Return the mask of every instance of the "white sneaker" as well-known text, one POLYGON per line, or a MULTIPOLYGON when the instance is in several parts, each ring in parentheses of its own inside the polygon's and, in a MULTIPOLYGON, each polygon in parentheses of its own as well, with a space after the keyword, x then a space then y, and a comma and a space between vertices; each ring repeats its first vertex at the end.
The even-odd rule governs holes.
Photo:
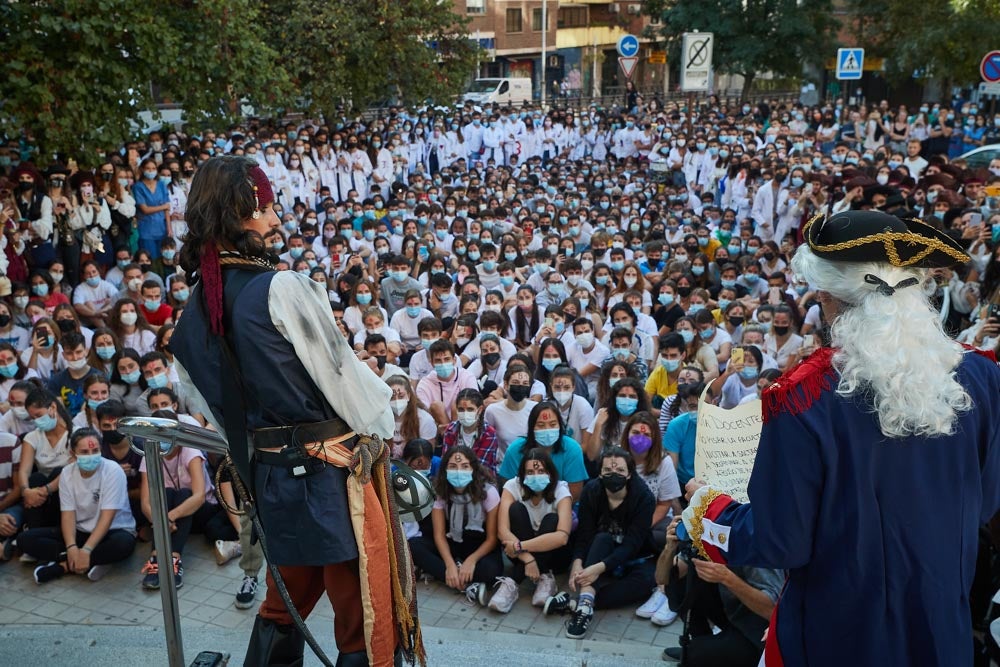
POLYGON ((106 575, 111 570, 111 566, 107 564, 103 565, 97 565, 93 566, 88 570, 87 577, 90 581, 94 582, 98 581, 106 575))
POLYGON ((550 572, 545 574, 541 574, 532 597, 532 605, 538 607, 543 606, 548 598, 552 596, 557 592, 556 583, 554 577, 550 572))
POLYGON ((663 591, 658 587, 656 587, 647 601, 636 610, 636 616, 642 618, 649 619, 667 603, 667 598, 663 591))
POLYGON ((654 613, 650 619, 653 624, 661 627, 670 625, 672 623, 677 619, 678 614, 670 609, 669 603, 665 601, 663 605, 654 613))
POLYGON ((242 555, 239 541, 230 541, 216 540, 214 551, 217 562, 220 566, 225 564, 231 560, 242 555))
POLYGON ((486 584, 477 582, 468 585, 465 590, 466 599, 471 603, 477 604, 481 607, 486 605, 487 588, 486 584))
POLYGON ((19 559, 19 562, 28 564, 37 563, 38 559, 26 553, 22 553, 19 559))
POLYGON ((488 605, 489 609, 505 614, 509 612, 519 597, 518 586, 510 577, 497 577, 496 591, 492 597, 488 605))

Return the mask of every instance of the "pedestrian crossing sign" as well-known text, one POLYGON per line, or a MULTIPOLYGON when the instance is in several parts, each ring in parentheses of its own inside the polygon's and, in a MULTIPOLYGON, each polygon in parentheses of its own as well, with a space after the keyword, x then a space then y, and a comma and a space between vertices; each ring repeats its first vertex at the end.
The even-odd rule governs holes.
POLYGON ((842 48, 838 50, 836 78, 840 80, 857 80, 862 78, 864 59, 864 49, 860 48, 842 48))

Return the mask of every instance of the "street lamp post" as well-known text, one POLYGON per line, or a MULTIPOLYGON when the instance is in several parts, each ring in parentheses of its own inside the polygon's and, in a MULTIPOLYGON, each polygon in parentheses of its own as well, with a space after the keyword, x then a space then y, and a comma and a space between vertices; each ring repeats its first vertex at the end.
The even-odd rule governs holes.
POLYGON ((543 108, 546 102, 547 84, 546 72, 547 60, 547 0, 542 0, 542 30, 541 53, 541 89, 540 100, 543 108))

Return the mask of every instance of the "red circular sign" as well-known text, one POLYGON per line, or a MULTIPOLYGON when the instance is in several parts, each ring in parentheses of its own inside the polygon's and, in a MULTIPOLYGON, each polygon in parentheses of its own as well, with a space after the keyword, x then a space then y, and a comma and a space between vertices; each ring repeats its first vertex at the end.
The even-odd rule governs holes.
POLYGON ((981 62, 980 68, 980 72, 983 80, 989 83, 993 83, 1000 82, 1000 50, 994 50, 986 54, 981 62))

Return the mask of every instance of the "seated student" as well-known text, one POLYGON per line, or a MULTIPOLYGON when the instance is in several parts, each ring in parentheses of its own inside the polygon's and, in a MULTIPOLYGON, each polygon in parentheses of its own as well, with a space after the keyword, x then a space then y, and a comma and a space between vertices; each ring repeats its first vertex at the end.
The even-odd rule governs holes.
POLYGON ((103 377, 103 372, 90 367, 87 361, 87 351, 83 335, 74 331, 64 335, 61 340, 62 355, 65 363, 65 369, 53 372, 46 384, 50 392, 61 400, 67 409, 71 417, 75 417, 84 406, 86 400, 84 396, 84 382, 87 377, 95 374, 103 377))
POLYGON ((468 447, 473 450, 480 462, 490 473, 495 481, 497 471, 498 441, 495 429, 484 421, 484 401, 481 392, 475 389, 462 389, 456 397, 456 420, 447 426, 442 436, 442 455, 452 448, 459 445, 468 447))
MULTIPOLYGON (((479 323, 480 333, 478 338, 472 341, 462 352, 461 359, 466 366, 481 355, 480 342, 484 336, 491 335, 496 336, 500 342, 500 350, 501 358, 505 363, 517 352, 517 348, 504 335, 509 326, 505 313, 486 310, 479 315, 479 323)), ((487 293, 487 308, 489 307, 490 293, 487 293)))
POLYGON ((44 563, 34 569, 35 582, 41 584, 56 579, 67 573, 85 575, 92 581, 97 581, 110 569, 110 565, 127 559, 135 548, 135 522, 129 507, 126 478, 120 467, 102 458, 100 434, 95 430, 87 426, 74 432, 69 442, 75 459, 62 469, 60 488, 61 526, 28 529, 18 537, 18 543, 23 552, 44 563))
POLYGON ((27 397, 31 391, 40 387, 40 382, 37 378, 33 380, 25 380, 15 383, 10 389, 7 400, 10 408, 0 419, 0 431, 20 437, 37 428, 29 415, 25 404, 27 397))
POLYGON ((416 393, 421 402, 425 405, 437 424, 439 433, 455 419, 454 403, 459 391, 468 388, 477 388, 476 380, 469 372, 457 365, 457 357, 454 347, 449 340, 439 339, 431 345, 428 351, 434 367, 434 373, 425 377, 417 384, 416 393))
POLYGON ((36 428, 23 436, 19 480, 25 512, 24 520, 26 525, 31 528, 59 526, 59 487, 61 470, 73 460, 69 444, 71 420, 63 404, 45 389, 33 389, 26 399, 25 405, 36 428))
POLYGON ((89 375, 83 382, 83 392, 85 401, 81 410, 73 419, 72 425, 74 430, 88 426, 99 430, 99 426, 96 413, 98 407, 109 400, 110 394, 110 381, 102 374, 89 375))
POLYGON ((594 411, 587 399, 575 392, 578 375, 568 366, 562 365, 556 367, 551 371, 549 380, 550 398, 559 408, 560 416, 565 428, 565 435, 580 442, 588 426, 592 423, 594 416, 594 411))
POLYGON ((9 560, 13 554, 14 542, 23 523, 23 507, 21 503, 21 489, 17 482, 21 456, 21 442, 16 435, 0 431, 0 561, 9 560))
POLYGON ((143 415, 148 409, 148 404, 145 400, 145 393, 148 386, 140 368, 140 355, 132 348, 123 348, 122 352, 117 356, 114 362, 114 371, 111 376, 111 398, 119 400, 125 405, 126 413, 130 415, 143 415))
MULTIPOLYGON (((427 439, 417 438, 405 443, 400 458, 415 471, 432 480, 436 476, 440 463, 440 457, 434 456, 433 451, 434 447, 427 439)), ((427 516, 422 522, 402 522, 405 538, 409 540, 424 535, 433 535, 433 524, 431 516, 427 516)))
POLYGON ((392 391, 392 397, 390 401, 390 407, 395 418, 395 426, 393 438, 392 452, 393 456, 399 457, 406 443, 417 438, 423 438, 429 440, 435 440, 437 436, 437 426, 433 418, 425 409, 414 393, 407 376, 396 375, 389 378, 386 382, 392 391))
POLYGON ((399 357, 401 366, 408 367, 410 359, 420 347, 420 337, 418 331, 419 322, 426 317, 435 317, 432 312, 422 306, 422 298, 419 290, 410 290, 406 292, 404 300, 404 308, 396 311, 390 318, 389 327, 398 333, 402 350, 399 357))
POLYGON ((674 464, 680 488, 684 488, 694 474, 698 403, 705 387, 700 383, 681 386, 670 408, 671 419, 664 435, 663 447, 674 464))
POLYGON ((531 374, 527 365, 515 362, 508 365, 504 378, 504 388, 505 399, 487 405, 484 415, 484 421, 496 430, 501 459, 505 454, 509 444, 527 434, 529 415, 536 402, 529 399, 532 381, 531 374))
POLYGON ((388 362, 388 348, 385 337, 380 334, 373 334, 366 337, 363 353, 358 353, 359 358, 364 359, 373 372, 385 381, 394 376, 401 376, 408 379, 406 372, 398 366, 388 362))
POLYGON ((500 585, 489 603, 490 608, 503 613, 508 613, 518 598, 518 587, 527 576, 536 584, 532 599, 532 606, 541 606, 557 591, 553 573, 565 570, 570 560, 569 535, 572 525, 572 499, 568 485, 559 478, 559 472, 545 448, 538 447, 528 450, 521 461, 516 475, 504 484, 501 499, 498 530, 498 536, 508 557, 515 564, 511 577, 499 577, 500 585))
POLYGON ((544 448, 549 452, 558 473, 559 479, 567 484, 573 496, 574 502, 578 498, 585 482, 588 478, 582 448, 578 442, 565 435, 564 427, 558 407, 553 402, 544 401, 534 406, 529 414, 526 435, 512 442, 508 448, 499 472, 501 479, 508 480, 515 476, 520 466, 523 454, 537 446, 544 448))
POLYGON ((207 423, 203 415, 193 410, 179 383, 171 382, 169 374, 169 363, 166 357, 162 352, 152 351, 141 356, 139 366, 148 388, 139 396, 139 416, 149 416, 155 408, 150 408, 150 397, 154 389, 166 388, 171 391, 178 406, 177 411, 195 419, 195 425, 203 426, 207 423))
POLYGON ((492 393, 497 390, 502 383, 507 366, 507 362, 502 359, 500 341, 498 337, 492 334, 480 335, 478 339, 481 352, 480 356, 469 363, 467 369, 477 380, 479 390, 484 396, 492 393))
POLYGON ((408 371, 414 386, 422 379, 435 371, 429 356, 429 349, 432 344, 441 338, 443 326, 441 320, 435 317, 426 317, 418 322, 417 327, 421 348, 410 357, 408 371))
POLYGON ((424 535, 410 540, 414 564, 424 572, 445 583, 449 588, 465 592, 468 599, 481 605, 486 605, 488 586, 504 571, 497 536, 499 494, 488 478, 487 472, 470 449, 463 446, 456 446, 443 456, 434 484, 437 497, 432 512, 433 536, 424 535))
POLYGON ((140 305, 140 309, 147 322, 154 331, 158 331, 162 326, 172 321, 173 308, 162 301, 162 285, 154 280, 146 280, 141 287, 142 301, 140 305))
POLYGON ((686 354, 686 345, 682 337, 676 333, 670 333, 660 338, 659 345, 659 357, 657 366, 650 374, 645 384, 645 390, 656 415, 665 400, 676 394, 680 369, 685 360, 686 354))
POLYGON ((36 372, 25 365, 20 358, 16 349, 9 343, 0 343, 0 411, 7 412, 8 395, 12 387, 23 380, 38 377, 36 372))
POLYGON ((368 335, 377 334, 384 336, 387 344, 387 360, 395 364, 402 352, 401 340, 397 331, 386 325, 384 311, 377 306, 370 306, 362 311, 363 330, 356 333, 353 338, 354 349, 360 351, 364 349, 364 342, 368 335))
POLYGON ((736 347, 744 351, 744 358, 742 363, 729 363, 722 374, 712 382, 711 389, 712 396, 721 396, 719 404, 721 408, 730 409, 739 405, 743 398, 747 396, 756 396, 758 376, 763 365, 763 358, 760 350, 756 346, 749 345, 736 347))
POLYGON ((142 456, 132 448, 129 440, 117 430, 118 422, 126 413, 123 403, 115 399, 110 399, 96 408, 96 419, 102 440, 101 452, 105 458, 119 465, 126 477, 130 506, 139 529, 149 525, 142 513, 140 486, 140 471, 142 456))
POLYGON ((573 601, 565 591, 548 598, 543 608, 545 614, 573 612, 573 616, 566 629, 566 637, 580 639, 585 636, 596 608, 616 608, 639 603, 655 583, 653 562, 643 559, 653 554, 650 529, 655 501, 646 484, 637 474, 632 456, 618 447, 606 447, 599 457, 600 476, 586 483, 579 502, 579 519, 574 542, 573 561, 569 577, 569 591, 579 591, 577 600, 573 601))

